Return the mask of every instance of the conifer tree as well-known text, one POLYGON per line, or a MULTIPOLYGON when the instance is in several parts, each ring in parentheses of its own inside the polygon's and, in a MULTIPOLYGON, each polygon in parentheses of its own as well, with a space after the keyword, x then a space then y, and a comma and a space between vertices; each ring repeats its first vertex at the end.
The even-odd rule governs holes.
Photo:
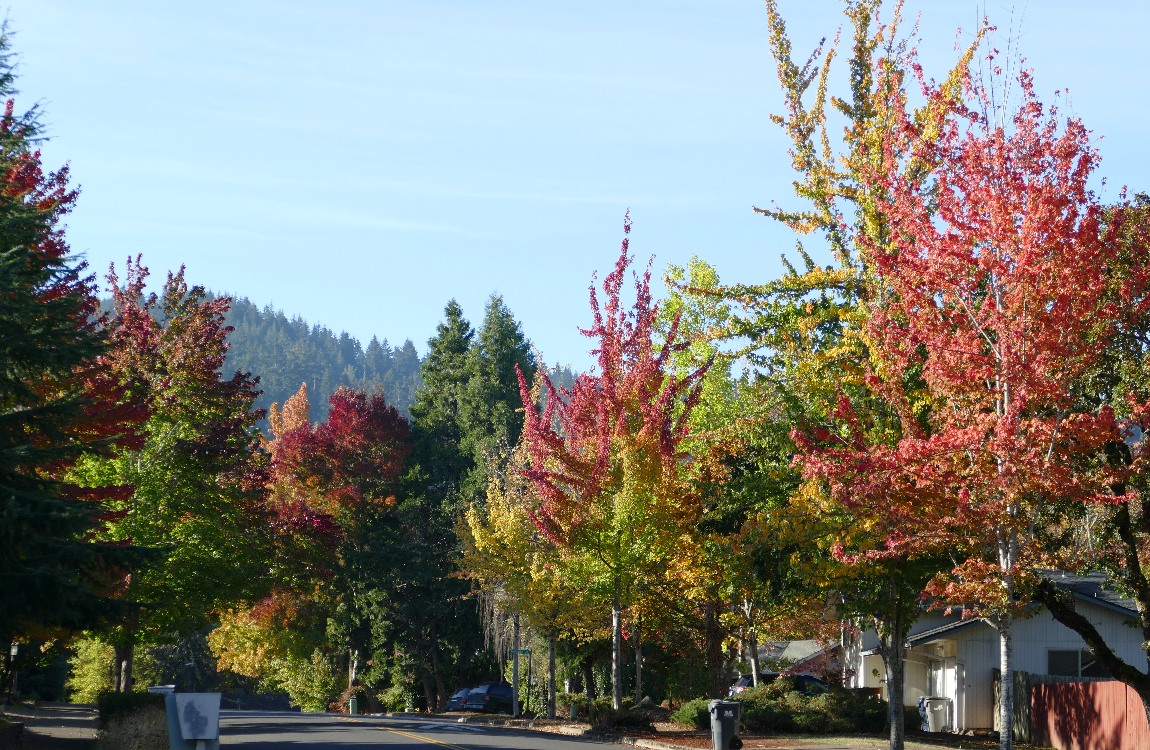
POLYGON ((445 320, 438 325, 436 335, 428 342, 429 350, 421 371, 423 382, 411 410, 415 448, 413 460, 419 466, 422 491, 439 503, 454 503, 462 480, 473 464, 462 448, 462 412, 468 357, 475 331, 464 317, 461 306, 453 299, 445 307, 445 320))
POLYGON ((468 501, 476 501, 483 497, 488 483, 488 465, 509 452, 518 442, 523 423, 522 408, 516 371, 522 371, 529 382, 534 378, 537 367, 534 354, 520 326, 499 295, 492 295, 487 304, 483 323, 473 341, 467 360, 466 378, 461 407, 461 429, 462 447, 474 463, 463 481, 463 494, 468 501))
POLYGON ((110 611, 115 579, 124 572, 129 550, 92 543, 91 534, 101 507, 93 502, 113 494, 106 487, 84 492, 62 480, 81 452, 101 448, 101 441, 124 429, 117 421, 119 394, 100 363, 107 344, 93 322, 98 308, 91 277, 85 275, 85 264, 70 256, 61 221, 73 205, 77 194, 68 184, 68 169, 46 173, 35 145, 40 135, 37 109, 16 113, 14 59, 6 27, 0 27, 0 98, 7 101, 0 119, 0 643, 6 644, 33 630, 42 635, 50 628, 74 629, 93 625, 110 611))

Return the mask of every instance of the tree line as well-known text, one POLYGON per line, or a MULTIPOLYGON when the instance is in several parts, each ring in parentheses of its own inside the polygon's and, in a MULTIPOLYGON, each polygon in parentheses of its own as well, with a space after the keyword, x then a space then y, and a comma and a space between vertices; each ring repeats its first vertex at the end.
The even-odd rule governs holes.
POLYGON ((261 392, 255 403, 256 408, 266 410, 274 403, 282 404, 297 391, 301 383, 307 383, 313 399, 316 419, 324 419, 328 410, 328 397, 341 387, 370 392, 381 390, 393 406, 406 416, 421 384, 419 371, 424 361, 409 338, 394 348, 385 337, 381 342, 375 335, 365 346, 345 332, 336 333, 321 325, 312 325, 298 317, 290 318, 282 312, 269 307, 260 308, 247 299, 241 297, 232 299, 224 320, 232 329, 228 336, 227 369, 258 373, 261 392))

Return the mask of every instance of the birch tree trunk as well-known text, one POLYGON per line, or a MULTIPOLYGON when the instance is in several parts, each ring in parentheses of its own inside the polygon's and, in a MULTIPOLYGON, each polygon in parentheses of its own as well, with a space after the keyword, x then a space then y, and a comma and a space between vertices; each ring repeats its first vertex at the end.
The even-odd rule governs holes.
POLYGON ((612 675, 612 704, 615 711, 620 711, 622 707, 622 633, 621 598, 618 579, 612 601, 612 659, 611 663, 612 675))

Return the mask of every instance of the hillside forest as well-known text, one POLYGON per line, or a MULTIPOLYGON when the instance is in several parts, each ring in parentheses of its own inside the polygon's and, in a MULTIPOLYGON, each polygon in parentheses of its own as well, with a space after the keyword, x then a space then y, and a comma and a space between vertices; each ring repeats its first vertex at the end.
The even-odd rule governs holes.
MULTIPOLYGON (((1137 193, 1103 204, 1090 187, 1102 174, 1093 138, 1083 122, 1040 100, 1035 74, 977 64, 993 56, 985 26, 936 79, 926 75, 896 12, 884 17, 879 0, 847 2, 843 34, 797 60, 775 2, 768 0, 769 41, 784 102, 775 123, 789 139, 795 190, 756 212, 793 230, 798 242, 777 279, 722 279, 704 257, 660 270, 631 247, 631 217, 623 215, 621 244, 591 285, 584 333, 595 364, 579 375, 547 367, 498 294, 473 324, 453 299, 421 357, 411 342, 359 341, 190 284, 183 268, 152 274, 140 255, 103 275, 71 254, 62 222, 79 197, 68 170, 41 164, 39 109, 20 109, 7 36, 0 59, 0 182, 0 641, 16 644, 0 679, 46 697, 79 700, 171 682, 245 695, 276 693, 308 711, 347 710, 352 696, 373 709, 439 710, 457 687, 507 678, 536 712, 554 715, 559 699, 617 717, 645 698, 671 704, 724 694, 735 671, 759 675, 759 644, 805 637, 828 643, 866 628, 877 631, 886 671, 891 748, 903 746, 902 665, 909 626, 925 609, 956 607, 993 623, 1003 641, 1001 674, 1012 673, 1011 625, 1039 602, 1083 637, 1096 660, 1150 703, 1147 665, 1124 663, 1050 584, 1055 571, 1099 571, 1136 604, 1150 645, 1150 517, 1144 511, 1150 473, 1141 437, 1150 426, 1150 200, 1137 193), (828 70, 849 69, 849 88, 832 92, 828 70), (657 271, 671 290, 661 299, 651 292, 657 271)), ((1012 679, 1003 679, 1000 726, 1013 721, 1012 679)))

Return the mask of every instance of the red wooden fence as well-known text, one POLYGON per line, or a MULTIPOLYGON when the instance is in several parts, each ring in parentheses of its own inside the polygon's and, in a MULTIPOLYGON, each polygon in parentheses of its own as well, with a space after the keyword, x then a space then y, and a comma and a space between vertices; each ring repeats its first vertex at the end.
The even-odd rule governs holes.
POLYGON ((1098 682, 1042 684, 1032 685, 1030 695, 1033 744, 1063 750, 1147 750, 1150 746, 1150 728, 1143 705, 1137 694, 1123 683, 1115 681, 1098 682))

